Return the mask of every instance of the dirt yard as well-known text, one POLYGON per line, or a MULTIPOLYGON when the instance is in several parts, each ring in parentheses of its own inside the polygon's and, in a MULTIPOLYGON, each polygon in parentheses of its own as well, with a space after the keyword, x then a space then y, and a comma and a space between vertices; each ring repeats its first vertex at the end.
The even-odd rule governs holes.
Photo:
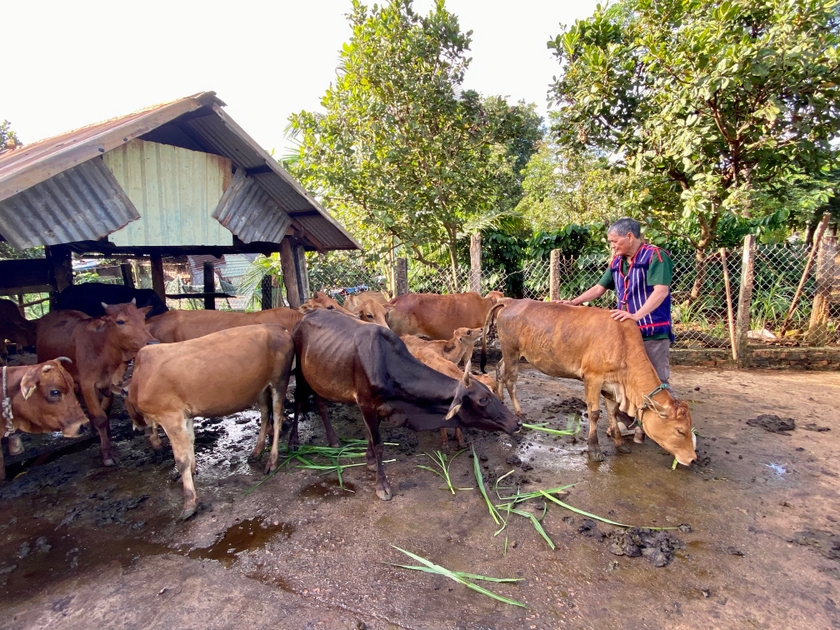
MULTIPOLYGON (((471 489, 450 493, 440 478, 420 468, 440 446, 437 433, 416 434, 385 426, 386 456, 397 460, 385 466, 396 496, 388 503, 374 497, 374 476, 362 467, 346 470, 343 490, 333 475, 288 467, 260 484, 263 464, 246 461, 257 434, 257 412, 196 422, 200 513, 188 522, 175 521, 183 500, 168 443, 156 454, 125 419, 112 419, 121 458, 118 468, 102 468, 96 440, 81 441, 76 451, 54 457, 43 455, 0 488, 0 626, 10 629, 71 628, 489 629, 610 628, 840 628, 840 466, 838 459, 840 373, 731 371, 677 368, 672 376, 678 396, 689 400, 697 430, 699 463, 671 470, 671 458, 651 440, 620 456, 601 430, 606 459, 599 465, 587 462, 585 439, 525 431, 515 437, 468 432, 493 497, 494 480, 513 470, 501 483, 507 493, 575 484, 563 500, 575 507, 631 526, 684 527, 657 534, 603 524, 549 502, 541 525, 556 547, 553 551, 527 518, 511 514, 507 528, 499 533, 476 486, 470 453, 459 455, 450 468, 455 485, 471 489), (392 564, 418 564, 392 547, 401 547, 449 569, 495 577, 522 578, 518 584, 481 583, 486 588, 524 604, 524 608, 498 602, 440 576, 399 568, 392 564), (782 429, 791 417, 796 427, 778 434, 762 427, 782 429)), ((526 367, 521 373, 519 392, 528 420, 563 429, 583 392, 579 382, 551 379, 526 367)), ((356 410, 330 406, 339 436, 363 438, 362 423, 356 410)), ((323 445, 323 431, 315 413, 303 425, 302 439, 323 445)), ((523 508, 542 517, 544 501, 532 500, 523 508)), ((10 476, 21 470, 11 459, 10 476)))

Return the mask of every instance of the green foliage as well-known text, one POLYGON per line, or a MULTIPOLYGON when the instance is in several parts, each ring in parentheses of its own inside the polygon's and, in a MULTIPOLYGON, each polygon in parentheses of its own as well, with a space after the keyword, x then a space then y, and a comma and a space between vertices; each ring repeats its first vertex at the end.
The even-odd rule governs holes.
POLYGON ((11 147, 7 146, 7 142, 12 141, 16 147, 22 144, 16 134, 11 128, 11 124, 8 120, 4 120, 0 125, 0 151, 11 147))
POLYGON ((700 251, 717 244, 725 216, 755 219, 779 213, 782 207, 792 207, 790 217, 803 224, 830 201, 839 166, 832 142, 840 131, 840 83, 836 79, 840 62, 837 0, 792 3, 781 0, 625 0, 606 8, 599 6, 592 17, 574 24, 548 43, 564 69, 551 91, 559 109, 554 128, 559 145, 570 150, 590 150, 623 156, 630 193, 624 204, 638 216, 647 216, 661 233, 686 241, 700 251))
POLYGON ((339 74, 322 99, 324 114, 304 111, 291 117, 290 129, 299 146, 299 159, 291 165, 294 174, 358 236, 374 260, 392 255, 397 248, 428 264, 440 264, 442 251, 453 271, 457 265, 457 240, 468 229, 482 229, 515 206, 520 175, 541 134, 540 121, 532 106, 508 105, 502 98, 484 98, 472 91, 462 91, 461 86, 469 61, 470 32, 462 33, 456 17, 439 1, 426 17, 414 12, 411 0, 396 0, 369 8, 354 0, 348 17, 354 33, 341 50, 339 74))

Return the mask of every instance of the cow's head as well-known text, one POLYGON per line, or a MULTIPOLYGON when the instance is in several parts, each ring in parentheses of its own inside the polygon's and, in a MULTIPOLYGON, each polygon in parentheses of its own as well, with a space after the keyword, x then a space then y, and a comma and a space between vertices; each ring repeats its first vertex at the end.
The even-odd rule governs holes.
POLYGON ((29 421, 30 432, 46 432, 61 431, 65 437, 76 437, 82 425, 88 422, 75 394, 74 381, 68 372, 61 366, 60 361, 71 361, 65 357, 28 367, 21 381, 20 390, 23 398, 21 415, 29 421))
POLYGON ((461 327, 454 330, 454 337, 460 344, 471 347, 482 338, 482 328, 473 328, 461 327))
POLYGON ((387 315, 395 306, 391 304, 383 304, 370 299, 356 304, 351 311, 357 318, 366 323, 373 323, 387 327, 387 315))
POLYGON ((512 434, 521 429, 521 421, 484 385, 471 376, 470 371, 471 362, 467 359, 463 377, 459 380, 453 401, 444 420, 451 420, 456 417, 461 425, 488 431, 502 431, 512 434))
POLYGON ((487 293, 484 299, 489 299, 492 305, 494 305, 501 299, 505 297, 503 293, 499 291, 494 290, 487 293))
POLYGON ((692 429, 692 420, 688 405, 683 401, 669 397, 660 396, 663 402, 656 401, 646 406, 642 413, 642 425, 645 433, 676 458, 679 463, 688 466, 696 459, 696 454, 692 429))
POLYGON ((349 311, 343 308, 338 302, 321 291, 316 291, 311 298, 302 304, 299 309, 302 313, 307 313, 319 308, 327 310, 341 312, 348 315, 353 315, 349 311))
POLYGON ((149 331, 146 325, 146 316, 152 307, 148 306, 138 309, 136 305, 136 299, 128 303, 109 305, 103 302, 102 305, 106 314, 104 318, 105 328, 111 329, 115 344, 123 354, 125 360, 130 360, 143 346, 156 341, 149 331))

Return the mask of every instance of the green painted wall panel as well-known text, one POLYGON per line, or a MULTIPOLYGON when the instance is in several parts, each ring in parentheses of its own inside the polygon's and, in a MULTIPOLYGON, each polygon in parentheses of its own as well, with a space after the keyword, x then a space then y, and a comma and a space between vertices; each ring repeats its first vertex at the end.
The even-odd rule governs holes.
POLYGON ((211 216, 231 178, 231 163, 229 158, 136 139, 104 154, 104 161, 137 209, 141 217, 108 237, 118 246, 145 246, 232 245, 232 234, 211 216))

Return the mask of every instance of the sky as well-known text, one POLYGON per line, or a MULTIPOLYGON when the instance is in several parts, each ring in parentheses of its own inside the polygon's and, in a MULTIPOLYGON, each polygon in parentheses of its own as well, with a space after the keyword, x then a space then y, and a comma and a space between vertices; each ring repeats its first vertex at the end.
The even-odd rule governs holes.
MULTIPOLYGON (((291 145, 283 136, 292 112, 320 110, 320 99, 334 79, 340 48, 352 35, 346 16, 352 6, 350 0, 249 0, 240 3, 147 0, 129 3, 116 0, 6 0, 3 4, 4 27, 3 68, 0 78, 0 120, 8 120, 22 142, 27 143, 160 103, 205 91, 214 91, 227 104, 226 111, 267 150, 283 155, 291 145)), ((446 0, 447 9, 458 16, 462 31, 472 30, 471 63, 463 86, 486 95, 502 95, 512 102, 535 102, 541 115, 546 113, 546 91, 560 68, 545 43, 560 32, 560 23, 567 25, 593 14, 595 0, 446 0)), ((433 5, 433 0, 414 0, 415 11, 427 13, 433 5)))

